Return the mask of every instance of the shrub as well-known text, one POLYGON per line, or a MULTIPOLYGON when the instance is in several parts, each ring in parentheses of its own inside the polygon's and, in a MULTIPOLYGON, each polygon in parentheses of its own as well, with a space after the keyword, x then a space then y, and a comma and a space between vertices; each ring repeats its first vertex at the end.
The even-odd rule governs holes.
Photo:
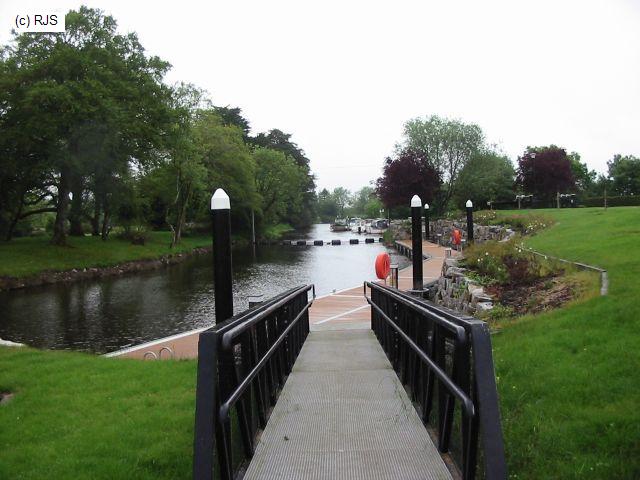
POLYGON ((536 280, 559 272, 563 269, 558 263, 544 257, 537 256, 525 248, 518 236, 507 242, 490 241, 480 244, 474 244, 465 250, 463 263, 468 268, 476 273, 480 282, 486 284, 499 284, 503 285, 512 284, 524 285, 529 284, 536 280))

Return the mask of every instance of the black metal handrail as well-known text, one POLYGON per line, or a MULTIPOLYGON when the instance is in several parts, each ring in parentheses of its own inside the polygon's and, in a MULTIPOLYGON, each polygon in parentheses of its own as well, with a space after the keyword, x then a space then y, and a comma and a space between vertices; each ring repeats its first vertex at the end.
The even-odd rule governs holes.
POLYGON ((507 473, 489 331, 485 322, 437 307, 419 298, 379 284, 364 282, 365 296, 372 307, 371 325, 373 330, 411 397, 423 421, 435 439, 440 452, 450 458, 460 471, 463 479, 474 479, 478 468, 478 450, 481 450, 482 472, 487 479, 506 479, 507 473), (456 400, 461 407, 459 421, 455 421, 456 400), (366 296, 367 287, 371 292, 371 297, 366 296), (459 429, 453 428, 457 422, 459 429))
POLYGON ((231 410, 235 409, 244 458, 252 458, 259 430, 265 427, 271 409, 274 405, 309 332, 309 321, 308 310, 315 297, 314 285, 306 285, 287 291, 260 305, 235 316, 201 333, 199 338, 193 473, 195 479, 214 479, 215 456, 220 479, 231 480, 242 462, 234 462, 232 441, 231 410), (313 295, 312 301, 307 297, 310 290, 313 295))

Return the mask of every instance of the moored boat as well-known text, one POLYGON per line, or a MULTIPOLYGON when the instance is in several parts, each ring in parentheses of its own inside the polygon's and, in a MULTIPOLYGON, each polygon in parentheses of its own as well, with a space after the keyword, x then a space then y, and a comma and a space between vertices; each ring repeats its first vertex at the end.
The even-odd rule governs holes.
POLYGON ((346 219, 336 218, 334 222, 330 225, 330 230, 336 232, 348 231, 348 223, 346 219))
POLYGON ((365 221, 359 218, 351 218, 349 221, 349 229, 354 233, 356 233, 360 234, 365 232, 365 221))
POLYGON ((389 225, 387 219, 376 219, 369 224, 366 229, 366 233, 373 234, 382 234, 388 229, 389 225))

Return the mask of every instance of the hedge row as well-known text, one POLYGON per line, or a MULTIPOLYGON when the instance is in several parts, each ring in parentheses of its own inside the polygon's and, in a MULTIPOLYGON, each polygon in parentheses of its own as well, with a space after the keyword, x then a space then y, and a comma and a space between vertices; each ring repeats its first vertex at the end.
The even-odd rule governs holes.
MULTIPOLYGON (((617 196, 607 197, 607 206, 615 207, 616 206, 640 206, 640 195, 631 195, 627 196, 617 196)), ((600 207, 604 206, 604 197, 592 197, 588 198, 584 198, 578 203, 586 207, 600 207)))

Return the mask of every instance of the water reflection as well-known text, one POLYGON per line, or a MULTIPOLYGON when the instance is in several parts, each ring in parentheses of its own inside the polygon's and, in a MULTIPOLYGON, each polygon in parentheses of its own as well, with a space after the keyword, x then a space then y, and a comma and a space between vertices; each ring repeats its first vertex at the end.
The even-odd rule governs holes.
MULTIPOLYGON (((44 348, 86 350, 96 352, 106 352, 161 337, 213 324, 215 320, 212 274, 212 258, 209 254, 190 258, 179 264, 162 269, 129 276, 55 285, 0 293, 0 338, 26 343, 33 346, 44 348)), ((262 294, 267 298, 299 284, 315 283, 317 296, 355 286, 365 280, 374 278, 373 262, 376 255, 386 249, 380 243, 355 245, 295 247, 272 246, 234 252, 234 300, 236 313, 247 308, 249 294, 262 294)), ((348 232, 330 233, 327 225, 317 225, 300 238, 329 240, 336 237, 346 240, 357 236, 348 232)), ((409 262, 400 256, 398 260, 403 266, 409 262)))

